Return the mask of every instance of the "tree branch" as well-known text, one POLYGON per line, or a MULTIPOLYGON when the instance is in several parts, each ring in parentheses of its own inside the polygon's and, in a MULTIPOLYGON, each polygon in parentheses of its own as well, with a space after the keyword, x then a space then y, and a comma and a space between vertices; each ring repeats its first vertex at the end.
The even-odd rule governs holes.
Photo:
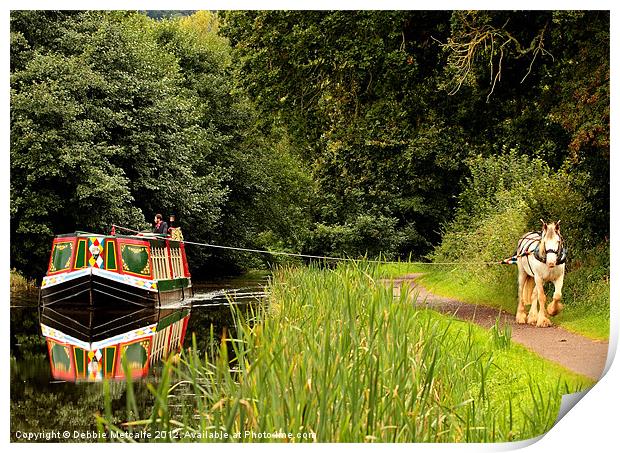
POLYGON ((468 17, 469 13, 461 15, 460 19, 463 26, 463 30, 455 34, 444 43, 434 38, 448 55, 447 62, 448 68, 453 71, 453 76, 446 86, 449 96, 457 93, 470 76, 476 61, 480 55, 488 54, 488 63, 490 70, 490 91, 487 97, 487 103, 497 84, 501 80, 504 57, 511 53, 517 58, 531 56, 531 60, 527 71, 521 81, 522 84, 531 72, 536 58, 540 55, 548 55, 554 58, 544 47, 544 37, 548 26, 548 22, 532 40, 526 49, 506 28, 508 21, 501 27, 497 28, 487 24, 479 25, 475 24, 475 17, 468 17))

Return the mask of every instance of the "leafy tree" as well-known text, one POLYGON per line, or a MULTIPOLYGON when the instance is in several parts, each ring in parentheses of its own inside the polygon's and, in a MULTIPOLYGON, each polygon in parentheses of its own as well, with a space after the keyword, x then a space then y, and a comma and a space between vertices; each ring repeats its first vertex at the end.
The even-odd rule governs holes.
MULTIPOLYGON (((41 274, 51 235, 79 229, 105 233, 112 223, 145 226, 144 215, 150 217, 156 212, 176 209, 181 216, 198 211, 202 225, 214 228, 221 214, 219 208, 228 191, 223 183, 225 176, 219 168, 203 169, 197 175, 195 154, 206 148, 207 134, 195 121, 196 105, 180 85, 181 78, 175 58, 157 46, 150 20, 139 14, 89 12, 78 15, 59 16, 65 30, 55 38, 51 36, 47 48, 43 40, 25 67, 12 73, 11 119, 12 137, 11 158, 11 224, 13 233, 12 256, 17 267, 41 274)), ((13 27, 13 34, 29 35, 13 27)), ((16 12, 15 24, 23 24, 16 12)))
POLYGON ((548 77, 543 80, 548 98, 552 97, 548 119, 555 124, 559 124, 569 134, 568 159, 571 165, 589 178, 590 183, 583 188, 585 197, 592 205, 592 210, 589 214, 593 232, 597 238, 609 237, 610 185, 610 46, 610 24, 608 11, 559 11, 554 13, 554 40, 562 44, 556 53, 557 64, 549 72, 548 77))
MULTIPOLYGON (((197 176, 211 168, 218 168, 225 176, 227 197, 216 229, 202 224, 200 218, 186 217, 186 221, 192 225, 192 234, 209 241, 224 245, 255 247, 259 245, 289 250, 299 250, 300 232, 308 228, 306 208, 307 186, 313 184, 304 170, 291 154, 291 147, 286 134, 272 119, 261 120, 244 92, 236 86, 230 46, 227 39, 219 35, 219 18, 206 10, 180 20, 162 22, 156 31, 159 44, 177 58, 183 75, 182 86, 193 96, 197 109, 195 119, 198 126, 206 133, 204 153, 195 155, 197 176)), ((207 265, 206 269, 211 273, 236 266, 261 265, 260 261, 253 261, 247 254, 227 253, 205 249, 193 249, 191 253, 197 265, 207 265)))
MULTIPOLYGON (((467 157, 505 155, 512 148, 532 159, 543 158, 554 170, 566 169, 575 180, 592 180, 592 185, 579 185, 587 201, 599 197, 604 201, 588 205, 598 238, 605 234, 608 211, 608 159, 608 60, 609 20, 608 13, 535 11, 464 11, 446 12, 410 11, 332 11, 310 12, 256 11, 226 13, 223 31, 236 49, 240 80, 263 112, 282 118, 311 169, 317 186, 314 222, 346 238, 347 225, 353 225, 361 214, 395 219, 394 240, 380 245, 385 251, 422 254, 439 240, 438 226, 451 218, 461 183, 470 170, 463 163, 467 157), (578 148, 580 159, 573 158, 578 148)), ((318 252, 322 232, 317 237, 306 243, 318 252)), ((364 244, 356 253, 371 250, 364 244)), ((340 240, 342 250, 353 250, 340 240)))
MULTIPOLYGON (((81 228, 103 233, 113 221, 143 228, 155 212, 176 214, 189 239, 229 245, 348 255, 423 255, 441 240, 441 227, 454 218, 461 190, 469 190, 473 167, 465 163, 479 155, 489 166, 495 157, 530 167, 540 160, 573 183, 585 205, 576 220, 596 241, 609 233, 609 13, 592 11, 231 11, 218 15, 204 11, 187 16, 156 20, 137 12, 19 11, 11 13, 11 206, 12 266, 40 276, 52 234, 81 228), (509 149, 526 158, 511 160, 509 149)), ((244 254, 193 249, 191 263, 210 271, 262 264, 244 254)))
MULTIPOLYGON (((141 14, 126 12, 14 12, 12 16, 11 132, 11 202, 12 264, 30 275, 42 275, 52 235, 77 230, 107 232, 113 223, 143 228, 156 212, 176 214, 189 239, 235 245, 250 244, 275 229, 281 242, 295 227, 286 219, 289 212, 296 212, 291 221, 304 217, 292 195, 302 196, 306 180, 298 166, 279 143, 287 143, 282 133, 267 134, 255 127, 257 120, 252 104, 232 84, 228 41, 217 35, 217 18, 206 11, 187 18, 156 22, 141 14), (292 176, 280 181, 279 175, 288 173, 292 176), (41 25, 33 32, 31 24, 41 25)), ((212 253, 197 250, 192 254, 194 269, 221 261, 227 268, 243 257, 230 256, 213 260, 212 253)))
MULTIPOLYGON (((468 135, 479 136, 483 142, 501 145, 503 149, 517 147, 530 156, 540 156, 556 169, 570 168, 576 180, 586 178, 592 182, 580 188, 591 204, 590 219, 593 233, 599 238, 608 235, 609 205, 609 13, 596 11, 496 12, 470 12, 453 13, 451 36, 443 46, 447 53, 446 75, 457 76, 447 80, 460 82, 457 86, 452 85, 454 95, 459 87, 467 99, 477 92, 486 92, 487 104, 498 113, 483 114, 488 132, 484 133, 479 121, 470 122, 474 127, 468 135)), ((471 115, 481 112, 469 109, 471 115)), ((485 113, 489 111, 489 107, 480 109, 485 113)))
MULTIPOLYGON (((81 223, 84 229, 99 229, 112 220, 131 221, 137 218, 138 212, 131 204, 130 182, 125 173, 111 162, 120 150, 115 144, 103 143, 98 137, 101 132, 100 121, 86 101, 96 92, 106 88, 106 80, 86 63, 84 57, 43 50, 44 38, 39 36, 39 41, 33 43, 31 57, 24 67, 11 73, 11 209, 12 257, 16 266, 32 271, 32 266, 39 270, 44 262, 50 236, 81 223), (78 211, 69 206, 82 206, 78 211)), ((57 40, 50 33, 50 47, 56 47, 57 40)), ((65 24, 73 20, 72 16, 63 17, 65 24)))
MULTIPOLYGON (((437 117, 424 108, 432 101, 433 83, 427 79, 437 70, 438 58, 431 48, 433 32, 442 33, 441 23, 447 19, 446 12, 428 12, 418 15, 401 12, 232 12, 227 14, 224 31, 238 51, 240 66, 240 79, 263 111, 275 113, 287 126, 305 160, 312 169, 317 188, 314 218, 317 225, 332 226, 331 233, 348 236, 346 225, 354 225, 368 213, 377 218, 377 228, 385 217, 394 228, 393 236, 373 245, 350 242, 340 250, 359 255, 377 249, 389 253, 425 250, 436 237, 433 227, 439 218, 448 214, 454 186, 450 180, 459 172, 460 162, 459 153, 445 153, 443 134, 448 130, 453 140, 459 137, 459 128, 443 123, 431 125, 437 117)), ((308 239, 307 246, 319 253, 321 232, 318 237, 308 239)))

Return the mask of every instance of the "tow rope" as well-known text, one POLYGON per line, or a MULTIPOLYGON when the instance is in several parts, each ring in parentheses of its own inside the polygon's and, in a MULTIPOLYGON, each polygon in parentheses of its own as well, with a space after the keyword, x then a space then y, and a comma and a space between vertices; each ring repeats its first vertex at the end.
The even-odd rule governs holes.
MULTIPOLYGON (((227 250, 282 256, 305 258, 321 260, 343 261, 392 264, 397 264, 401 263, 421 265, 481 265, 516 264, 519 257, 527 255, 528 253, 513 256, 500 261, 488 261, 470 262, 456 261, 452 262, 392 261, 372 259, 362 259, 335 257, 287 252, 227 246, 183 240, 182 242, 186 244, 204 247, 227 250)), ((115 235, 116 229, 127 231, 138 234, 144 234, 142 232, 125 227, 113 224, 111 234, 115 235)))
POLYGON ((504 264, 508 265, 517 264, 517 262, 518 258, 532 254, 531 252, 523 252, 525 253, 517 254, 509 258, 507 258, 501 261, 500 264, 504 264))

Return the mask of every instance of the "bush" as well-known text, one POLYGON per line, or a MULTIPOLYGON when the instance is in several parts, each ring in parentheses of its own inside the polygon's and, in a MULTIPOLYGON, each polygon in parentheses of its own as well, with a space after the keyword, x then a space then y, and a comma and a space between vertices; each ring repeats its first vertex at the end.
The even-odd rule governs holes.
POLYGON ((33 292, 37 290, 36 281, 33 279, 28 279, 21 273, 15 269, 11 269, 10 274, 10 288, 11 292, 33 292))
POLYGON ((506 154, 487 157, 476 156, 468 162, 470 174, 459 197, 457 211, 453 221, 443 226, 443 240, 431 255, 433 260, 491 261, 506 258, 515 250, 519 237, 529 231, 540 231, 540 218, 548 222, 561 220, 562 234, 571 252, 582 251, 593 245, 596 240, 590 221, 591 206, 584 198, 580 189, 587 186, 589 178, 586 174, 569 172, 565 167, 554 173, 545 162, 537 158, 529 159, 513 150, 506 154))
POLYGON ((366 256, 374 258, 379 256, 390 259, 394 257, 405 238, 403 233, 397 230, 397 219, 380 215, 363 214, 356 217, 353 222, 348 222, 344 224, 328 225, 319 223, 309 237, 307 248, 311 250, 313 254, 320 254, 324 253, 334 256, 341 253, 347 256, 355 258, 362 256, 366 256))

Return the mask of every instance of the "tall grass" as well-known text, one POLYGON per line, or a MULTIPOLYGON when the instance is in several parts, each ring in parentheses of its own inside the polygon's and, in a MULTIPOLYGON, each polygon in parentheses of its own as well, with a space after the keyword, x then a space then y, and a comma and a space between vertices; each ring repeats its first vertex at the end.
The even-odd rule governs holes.
MULTIPOLYGON (((592 383, 543 360, 515 345, 507 347, 506 332, 496 332, 495 336, 477 326, 448 318, 431 311, 416 309, 403 290, 399 299, 394 299, 392 288, 377 282, 377 270, 366 265, 345 265, 333 270, 288 268, 277 272, 271 287, 270 304, 260 308, 248 318, 235 311, 235 337, 223 339, 219 351, 198 351, 195 346, 183 354, 179 366, 168 364, 164 372, 174 376, 168 383, 152 389, 157 401, 152 413, 143 420, 131 422, 130 426, 141 426, 152 432, 171 431, 176 440, 195 441, 224 441, 413 442, 494 442, 524 439, 540 435, 551 427, 557 415, 561 394, 579 390, 592 383)), ((99 429, 116 429, 102 417, 99 429)))
POLYGON ((11 292, 34 292, 38 289, 36 283, 35 279, 28 279, 15 269, 11 269, 10 274, 10 288, 11 292))

